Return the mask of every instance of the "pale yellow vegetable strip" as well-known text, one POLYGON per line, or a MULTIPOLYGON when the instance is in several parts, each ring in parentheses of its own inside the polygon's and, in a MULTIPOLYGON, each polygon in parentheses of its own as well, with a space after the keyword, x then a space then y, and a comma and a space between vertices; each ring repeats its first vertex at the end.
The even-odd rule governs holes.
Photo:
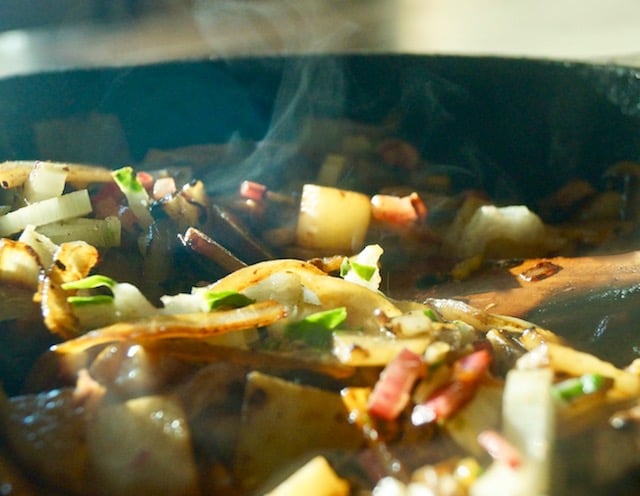
POLYGON ((547 353, 550 367, 556 371, 563 372, 576 376, 591 373, 601 374, 614 380, 614 384, 611 394, 614 397, 637 397, 640 393, 640 377, 620 369, 611 364, 585 352, 581 352, 569 347, 555 343, 546 343, 547 353))
POLYGON ((27 179, 36 162, 34 161, 10 161, 8 162, 4 162, 0 164, 0 187, 7 189, 22 186, 27 179))
MULTIPOLYGON (((50 162, 51 165, 63 168, 68 171, 67 181, 79 188, 84 187, 90 183, 101 183, 112 182, 111 171, 107 168, 95 166, 79 164, 70 164, 54 162, 50 162)), ((37 161, 7 161, 0 164, 0 187, 7 189, 21 186, 24 184, 37 161)))
POLYGON ((502 329, 517 333, 525 333, 529 331, 535 332, 540 339, 545 341, 556 342, 562 341, 559 337, 552 332, 520 318, 491 313, 474 307, 460 300, 448 299, 440 299, 430 298, 425 301, 426 304, 436 310, 446 320, 454 321, 459 320, 464 322, 479 330, 486 332, 492 329, 502 329))
POLYGON ((333 354, 342 364, 353 366, 384 366, 399 354, 405 348, 415 353, 422 354, 433 340, 429 337, 402 339, 390 339, 384 336, 365 335, 336 332, 333 336, 333 354))
POLYGON ((60 243, 77 240, 81 240, 91 244, 97 247, 112 247, 119 246, 121 241, 121 228, 120 221, 116 216, 112 216, 102 219, 76 218, 44 225, 37 228, 37 232, 41 233, 56 243, 60 243))
POLYGON ((274 301, 264 301, 236 309, 223 311, 170 315, 158 315, 135 321, 121 322, 89 332, 74 339, 69 340, 53 347, 56 352, 67 353, 81 352, 93 346, 119 341, 140 340, 154 340, 174 338, 204 338, 256 327, 267 326, 285 317, 287 313, 285 307, 274 301))
POLYGON ((7 236, 18 232, 24 229, 29 224, 36 226, 47 224, 69 218, 82 216, 88 214, 92 211, 92 207, 89 196, 88 191, 85 189, 66 194, 59 197, 45 200, 38 202, 8 213, 0 217, 0 236, 7 236))

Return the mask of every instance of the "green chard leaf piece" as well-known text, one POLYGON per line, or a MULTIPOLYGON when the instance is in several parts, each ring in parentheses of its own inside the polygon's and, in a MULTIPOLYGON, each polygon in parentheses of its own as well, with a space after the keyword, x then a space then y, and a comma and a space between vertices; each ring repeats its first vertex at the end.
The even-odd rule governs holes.
POLYGON ((254 303, 256 301, 241 293, 231 290, 223 291, 217 292, 209 291, 205 293, 204 297, 210 310, 210 311, 219 310, 225 308, 240 308, 254 303))
POLYGON ((107 295, 100 294, 102 295, 80 296, 71 296, 66 299, 72 306, 78 307, 83 306, 97 305, 112 304, 114 300, 113 296, 107 295))
POLYGON ((375 273, 377 268, 373 266, 361 264, 353 260, 345 258, 342 263, 340 269, 340 273, 341 277, 345 277, 349 272, 351 270, 353 270, 357 276, 366 281, 370 281, 375 273))
POLYGON ((432 321, 434 322, 438 322, 439 320, 438 316, 436 314, 433 310, 429 308, 424 310, 424 314, 432 321))
POLYGON ((112 176, 117 184, 121 190, 126 191, 138 193, 144 191, 144 187, 137 177, 137 176, 132 167, 126 166, 112 172, 112 176))
POLYGON ((106 287, 113 290, 117 284, 116 281, 106 276, 100 275, 92 275, 76 281, 65 282, 60 286, 65 290, 95 289, 101 287, 106 287))
POLYGON ((287 328, 285 334, 288 338, 296 340, 301 340, 314 347, 327 348, 331 343, 332 331, 342 324, 346 320, 347 312, 345 307, 340 307, 333 309, 319 312, 311 314, 301 320, 291 323, 287 328))
POLYGON ((348 258, 344 258, 342 261, 340 268, 340 275, 341 277, 345 277, 348 273, 351 267, 350 262, 348 258))
POLYGON ((555 397, 563 401, 570 401, 578 398, 582 396, 594 393, 604 389, 610 386, 612 381, 604 376, 597 374, 585 374, 579 377, 571 378, 561 381, 553 386, 552 392, 555 397))

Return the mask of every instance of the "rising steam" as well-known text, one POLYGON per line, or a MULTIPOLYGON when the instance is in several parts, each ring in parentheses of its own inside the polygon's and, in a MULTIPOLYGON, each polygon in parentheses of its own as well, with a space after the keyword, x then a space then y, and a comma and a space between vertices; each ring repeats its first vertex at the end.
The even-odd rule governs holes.
MULTIPOLYGON (((202 36, 209 40, 212 57, 224 59, 231 56, 251 56, 330 53, 341 51, 345 39, 357 32, 358 26, 347 20, 332 25, 330 30, 317 22, 326 18, 318 14, 318 2, 303 0, 280 2, 228 0, 220 2, 216 1, 200 0, 194 7, 194 17, 202 36)), ((286 58, 274 103, 267 132, 252 154, 239 164, 232 177, 216 180, 216 188, 227 189, 238 184, 239 179, 263 179, 268 175, 273 177, 297 153, 296 144, 300 144, 300 134, 308 117, 314 115, 329 102, 334 109, 341 109, 345 98, 344 71, 339 60, 318 59, 314 56, 286 58)), ((242 136, 234 135, 229 142, 230 148, 242 144, 242 136)))

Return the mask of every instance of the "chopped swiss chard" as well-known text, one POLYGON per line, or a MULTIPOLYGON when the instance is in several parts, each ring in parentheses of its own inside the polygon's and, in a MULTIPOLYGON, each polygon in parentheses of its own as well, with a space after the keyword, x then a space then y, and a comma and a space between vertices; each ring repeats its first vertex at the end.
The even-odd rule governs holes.
POLYGON ((143 228, 147 228, 154 221, 149 211, 150 198, 142 183, 134 171, 132 167, 126 166, 112 172, 114 180, 126 198, 129 206, 143 228))
POLYGON ((612 385, 612 381, 600 374, 585 374, 581 376, 567 379, 555 384, 552 388, 552 392, 553 396, 560 400, 568 402, 583 396, 601 391, 612 385))
POLYGON ((347 312, 345 306, 333 309, 314 313, 309 315, 303 319, 289 324, 286 330, 286 336, 295 340, 301 340, 312 346, 325 348, 330 346, 332 341, 332 331, 344 322, 347 317, 347 312))
POLYGON ((340 275, 343 277, 347 275, 351 269, 362 279, 366 281, 370 281, 377 269, 377 267, 363 264, 356 262, 356 261, 345 258, 342 263, 340 269, 340 275))
POLYGON ((112 304, 114 299, 112 295, 93 295, 89 296, 71 296, 66 299, 71 304, 75 306, 96 305, 108 304, 112 304))
POLYGON ((205 293, 204 297, 208 306, 211 311, 221 309, 238 308, 246 306, 255 302, 255 300, 248 297, 241 293, 231 290, 227 291, 213 292, 210 291, 205 293))
POLYGON ((113 290, 117 284, 117 282, 110 278, 106 276, 100 275, 93 275, 74 281, 67 282, 62 284, 61 287, 66 290, 73 289, 95 289, 101 287, 106 287, 113 290))

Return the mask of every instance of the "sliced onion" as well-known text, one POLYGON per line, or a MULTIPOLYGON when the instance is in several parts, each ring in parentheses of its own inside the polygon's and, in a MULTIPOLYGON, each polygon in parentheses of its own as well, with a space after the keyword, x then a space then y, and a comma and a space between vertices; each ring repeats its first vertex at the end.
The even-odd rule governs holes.
POLYGON ((103 219, 76 218, 44 225, 37 228, 38 232, 43 234, 55 243, 59 243, 78 240, 84 241, 97 247, 116 247, 120 245, 121 239, 121 226, 120 219, 114 215, 103 219))
POLYGON ((203 338, 221 335, 226 333, 270 325, 286 316, 286 309, 275 301, 264 301, 236 309, 224 311, 174 315, 159 315, 149 318, 126 322, 120 322, 88 333, 55 346, 54 350, 61 353, 75 353, 84 351, 93 346, 119 341, 138 341, 177 338, 203 338))
POLYGON ((63 194, 64 189, 68 172, 62 165, 45 162, 36 162, 29 175, 24 185, 23 193, 25 198, 28 203, 32 203, 60 196, 63 194))
POLYGON ((76 337, 78 330, 78 322, 74 316, 67 298, 71 293, 62 289, 61 285, 66 282, 75 281, 85 277, 98 261, 99 256, 96 248, 84 242, 79 241, 61 244, 54 255, 54 260, 49 270, 42 279, 37 297, 40 301, 45 324, 50 331, 66 338, 76 337))
POLYGON ((28 225, 40 226, 46 224, 74 217, 79 217, 88 214, 92 211, 92 208, 87 189, 83 189, 66 194, 59 197, 47 199, 10 212, 0 217, 0 236, 7 236, 18 232, 22 230, 28 225))

